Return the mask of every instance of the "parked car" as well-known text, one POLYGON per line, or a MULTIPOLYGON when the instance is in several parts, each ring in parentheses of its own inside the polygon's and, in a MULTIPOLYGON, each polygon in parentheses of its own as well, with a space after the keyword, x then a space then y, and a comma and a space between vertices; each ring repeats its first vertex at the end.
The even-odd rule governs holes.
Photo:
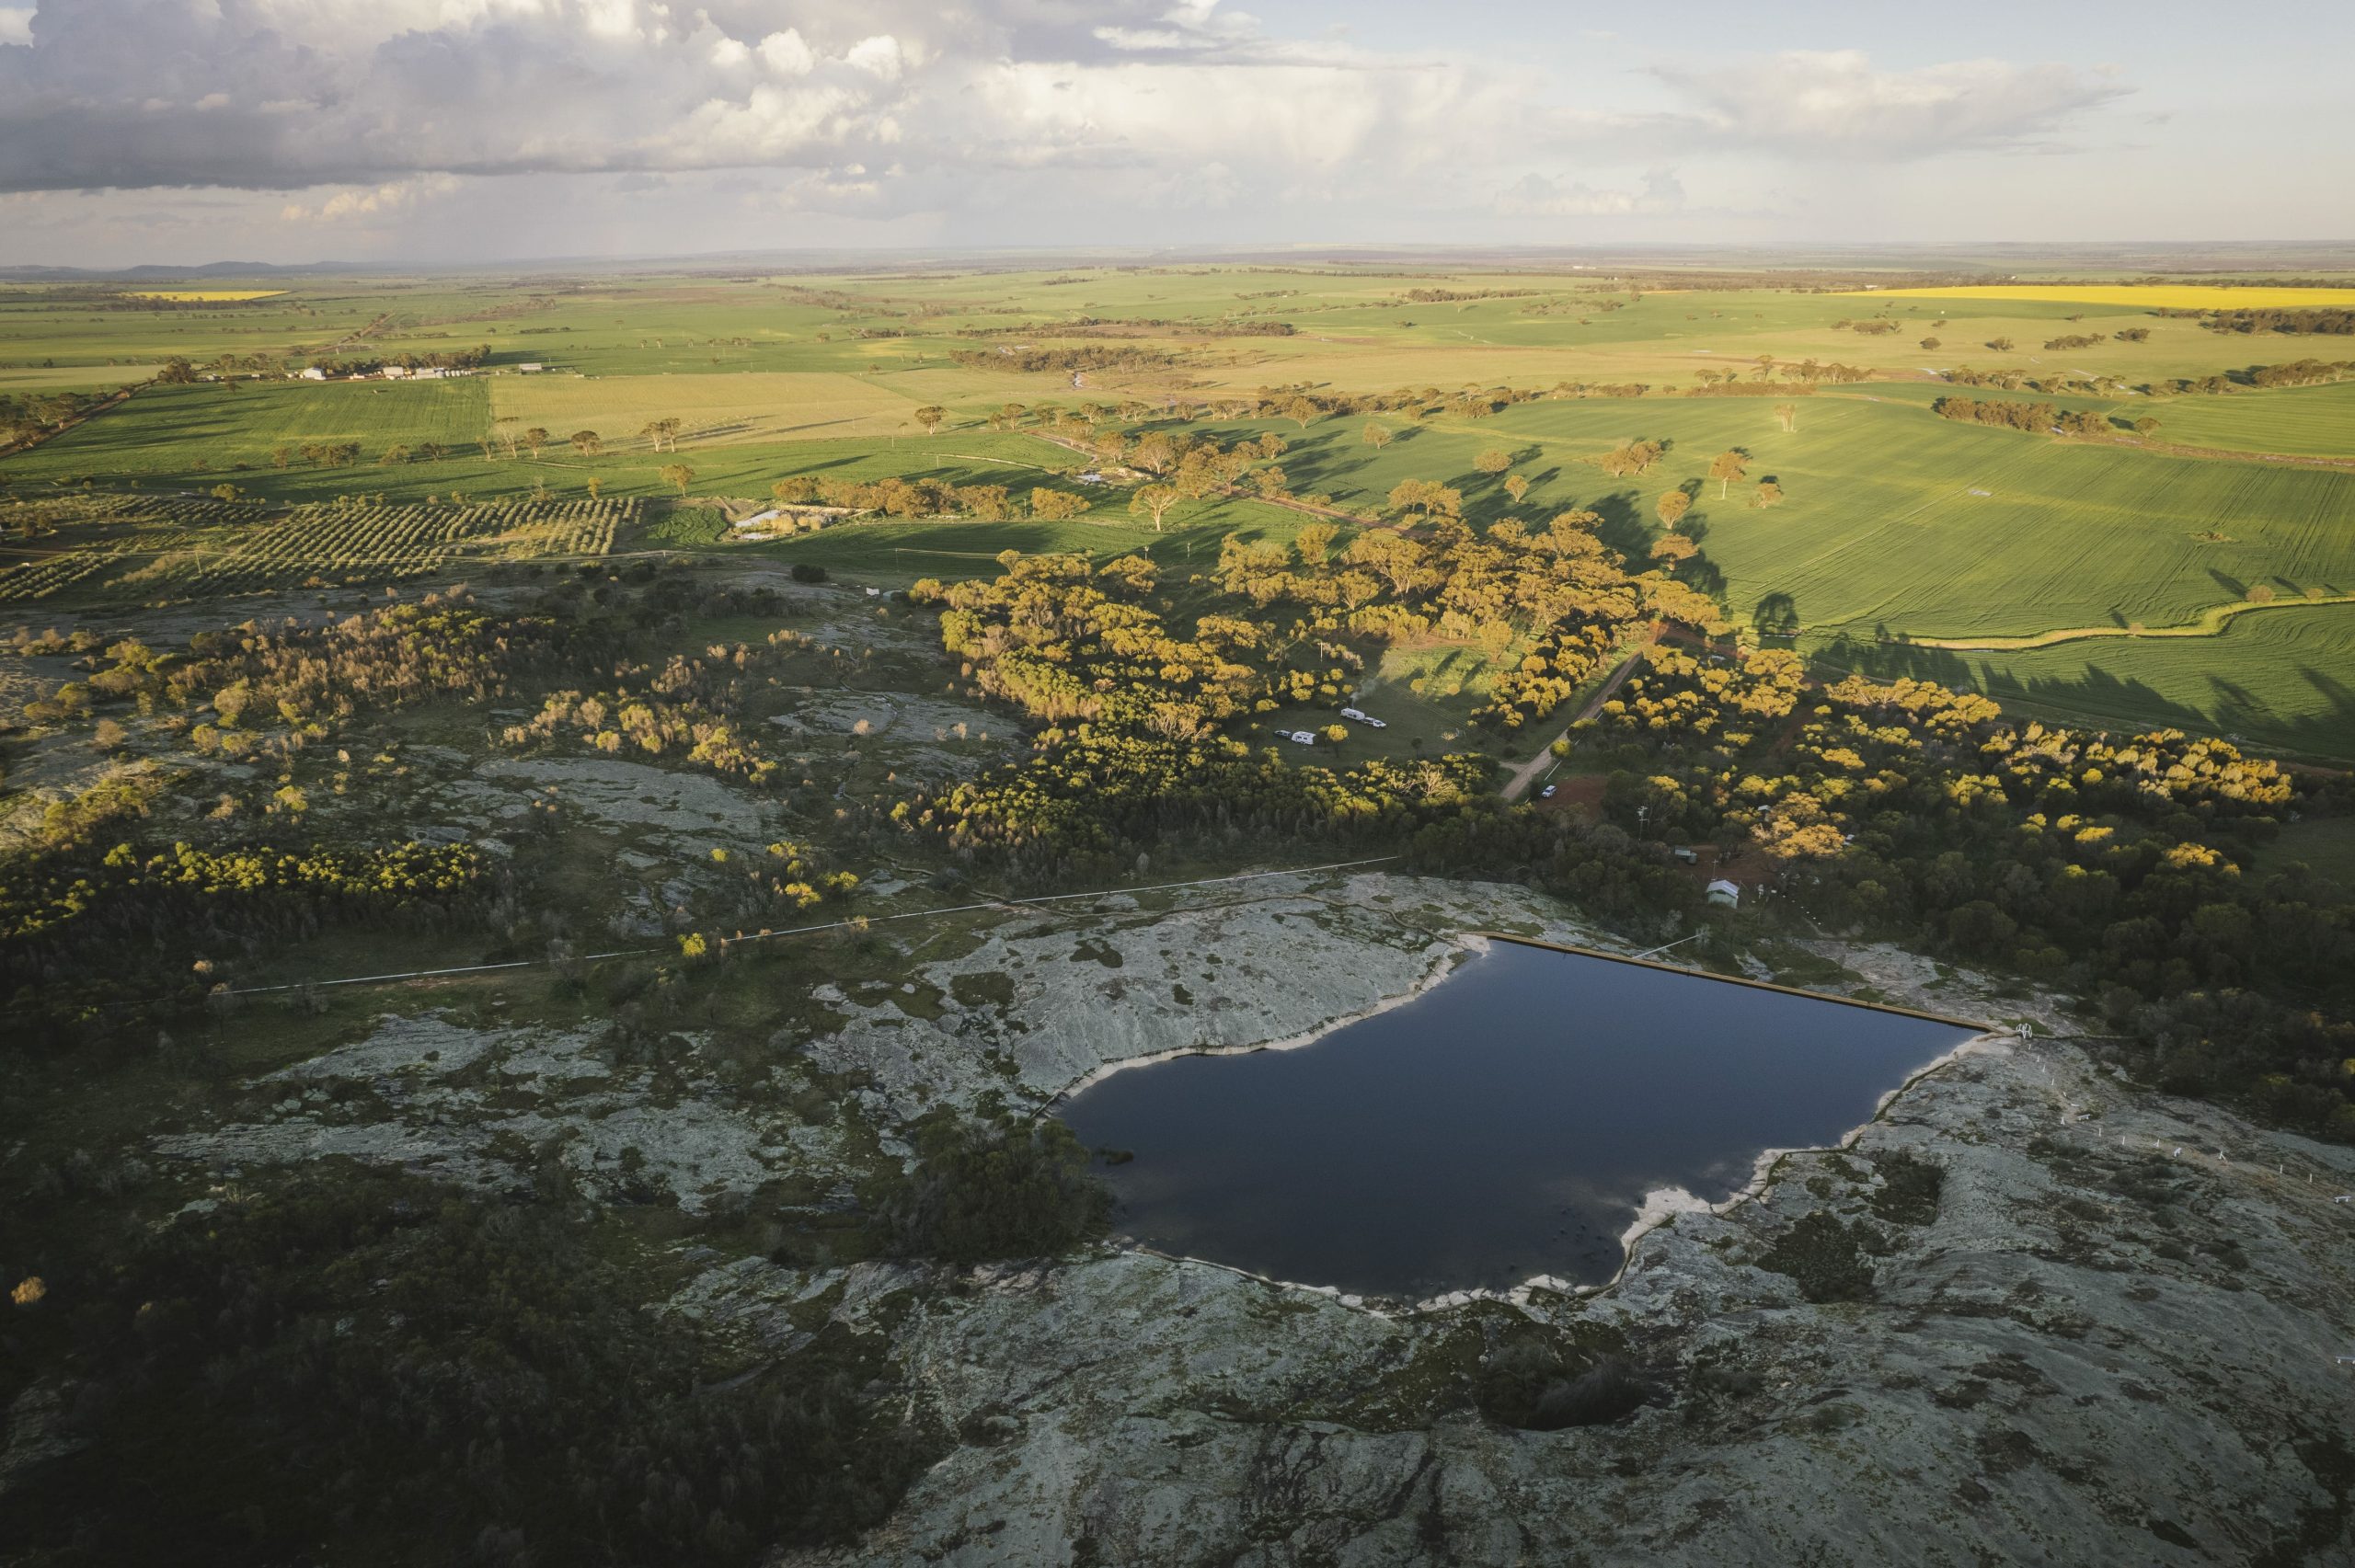
POLYGON ((1553 784, 1546 784, 1540 792, 1541 798, 1550 799, 1554 796, 1558 786, 1553 784))

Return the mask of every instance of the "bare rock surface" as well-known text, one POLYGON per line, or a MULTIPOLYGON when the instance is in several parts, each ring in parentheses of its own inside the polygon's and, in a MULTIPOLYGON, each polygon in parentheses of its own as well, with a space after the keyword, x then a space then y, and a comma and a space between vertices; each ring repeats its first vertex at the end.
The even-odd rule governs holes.
POLYGON ((1963 1058, 1909 1089, 1844 1152, 1786 1156, 1763 1196, 1718 1216, 1686 1215, 1640 1239, 1620 1284, 1588 1299, 1534 1291, 1523 1301, 1389 1317, 1193 1264, 1120 1254, 1033 1272, 977 1276, 967 1293, 930 1295, 894 1329, 896 1356, 961 1444, 916 1485, 893 1520, 853 1549, 791 1558, 796 1563, 2053 1563, 2349 1562, 2349 1382, 2332 1358, 2355 1340, 2355 1218, 2328 1199, 2355 1178, 2355 1152, 2257 1130, 2212 1108, 2158 1099, 2115 1081, 2071 1046, 2045 1043, 1963 1058), (1464 1374, 1511 1323, 1619 1338, 1652 1391, 1648 1404, 1619 1423, 1548 1432, 1510 1429, 1479 1413, 1464 1374), (1820 1211, 1878 1234, 1868 1300, 1810 1302, 1792 1276, 1760 1266, 1804 1219, 1820 1211), (1945 1172, 1934 1211, 1911 1221, 1887 1215, 1886 1161, 1902 1151, 1945 1172))
POLYGON ((366 1038, 258 1080, 256 1087, 276 1097, 265 1119, 157 1138, 156 1152, 224 1169, 344 1157, 488 1188, 523 1186, 552 1154, 592 1193, 613 1202, 664 1198, 695 1214, 725 1196, 745 1198, 781 1174, 832 1175, 844 1168, 838 1128, 800 1125, 789 1114, 690 1078, 660 1083, 652 1070, 615 1069, 601 1054, 602 1030, 479 1029, 431 1014, 385 1017, 366 1038))
POLYGON ((453 780, 443 785, 443 796, 458 808, 488 823, 522 809, 534 791, 553 791, 560 801, 606 826, 653 829, 690 849, 717 841, 737 845, 757 843, 769 834, 769 815, 762 802, 714 777, 604 757, 537 756, 484 759, 474 763, 475 778, 453 780))
MULTIPOLYGON (((1844 1150, 1783 1156, 1760 1194, 1718 1214, 1683 1214, 1636 1240, 1621 1280, 1588 1297, 1538 1289, 1437 1310, 1380 1312, 1192 1263, 1120 1253, 1059 1266, 986 1270, 877 1320, 913 1383, 959 1444, 884 1526, 852 1549, 783 1558, 797 1564, 904 1563, 2144 1563, 2355 1562, 2349 1372, 2333 1359, 2355 1346, 2355 1213, 2329 1199, 2355 1185, 2355 1152, 2254 1127, 2215 1106, 2163 1098, 2128 1083, 2064 1040, 1987 1043, 1909 1086, 1844 1150), (1481 1358, 1511 1333, 1620 1345, 1649 1392, 1644 1407, 1612 1424, 1530 1432, 1491 1421, 1472 1394, 1481 1358), (1851 1239, 1864 1299, 1813 1300, 1790 1246, 1828 1220, 1851 1239), (1927 1207, 1900 1191, 1911 1159, 1940 1177, 1927 1207)), ((1031 1028, 1008 1045, 1017 1085, 1038 1093, 1124 1057, 1284 1033, 1359 1010, 1356 979, 1394 995, 1448 953, 1408 933, 1546 912, 1483 888, 1487 920, 1455 901, 1466 891, 1366 876, 1336 917, 1315 898, 1280 897, 1149 922, 1097 939, 1157 985, 1208 951, 1250 954, 1221 993, 1244 1003, 1228 1036, 1215 1009, 1169 1020, 1154 1002, 1099 995, 1084 1009, 1048 934, 1012 929, 955 969, 1007 973, 1031 1028)), ((2059 1009, 1896 949, 1824 944, 1869 992, 1915 1008, 2062 1032, 2059 1009)), ((959 1090, 935 1044, 854 1026, 831 1046, 879 1070, 896 1104, 959 1090)))
POLYGON ((887 1001, 838 1002, 853 1018, 845 1029, 808 1047, 821 1067, 869 1075, 893 1113, 907 1118, 938 1103, 967 1103, 989 1088, 1050 1100, 1110 1065, 1185 1051, 1247 1048, 1300 1037, 1405 998, 1443 975, 1468 952, 1462 933, 1487 928, 1574 941, 1584 933, 1558 904, 1515 887, 1363 874, 1338 879, 1281 878, 1212 891, 1165 913, 1137 910, 1134 900, 1110 899, 1088 920, 1064 910, 1007 921, 969 955, 916 967, 914 977, 942 997, 940 1016, 924 1019, 887 1001))
MULTIPOLYGON (((778 1559, 809 1568, 874 1564, 2355 1564, 2355 1385, 2334 1356, 2355 1353, 2355 1152, 2257 1128, 2215 1106, 2155 1095, 2091 1057, 2056 1006, 1891 948, 1824 944, 1858 990, 1928 1011, 2031 1026, 2037 1038, 1995 1037, 1909 1085, 1843 1149, 1782 1156, 1754 1196, 1717 1213, 1681 1213, 1635 1238, 1622 1278, 1590 1295, 1537 1288, 1430 1310, 1371 1309, 1202 1265, 1120 1251, 964 1271, 879 1262, 810 1269, 695 1247, 665 1311, 736 1339, 750 1360, 787 1355, 831 1322, 885 1344, 915 1414, 947 1447, 886 1523, 853 1546, 778 1559), (1632 1413, 1545 1432, 1504 1425, 1479 1394, 1499 1349, 1528 1336, 1624 1361, 1646 1397, 1632 1413)), ((1580 941, 1569 910, 1518 887, 1368 875, 1287 878, 1012 914, 958 956, 913 960, 901 980, 818 986, 823 1033, 780 1029, 775 1055, 852 1082, 839 1123, 811 1126, 743 1086, 615 1061, 594 1029, 470 1026, 442 1015, 384 1019, 357 1040, 249 1085, 262 1115, 156 1139, 158 1150, 218 1169, 342 1154, 492 1186, 524 1182, 552 1154, 595 1196, 704 1208, 784 1178, 818 1192, 905 1148, 910 1119, 994 1093, 1034 1107, 1124 1060, 1288 1042, 1405 998, 1446 971, 1480 928, 1580 941)))

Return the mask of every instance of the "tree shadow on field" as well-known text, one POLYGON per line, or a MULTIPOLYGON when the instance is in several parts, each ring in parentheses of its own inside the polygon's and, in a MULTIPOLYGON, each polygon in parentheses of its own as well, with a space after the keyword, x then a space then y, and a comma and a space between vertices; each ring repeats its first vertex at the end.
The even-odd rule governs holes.
POLYGON ((1726 578, 1723 571, 1704 554, 1698 554, 1679 564, 1672 576, 1701 592, 1721 601, 1726 588, 1726 578))
POLYGON ((1600 519, 1596 531, 1597 538, 1607 547, 1632 562, 1647 558, 1651 542, 1651 532, 1641 513, 1637 498, 1633 493, 1621 491, 1601 497, 1588 506, 1600 519))
POLYGON ((2242 581, 2212 567, 2208 569, 2208 575, 2236 600, 2246 598, 2246 585, 2242 581))
POLYGON ((1800 624, 1795 595, 1786 591, 1777 590, 1763 595, 1754 606, 1751 619, 1753 629, 1762 636, 1786 636, 1795 635, 1800 624))
POLYGON ((1874 641, 1843 636, 1821 647, 1810 658, 1810 677, 1827 683, 1855 673, 1880 682, 1910 678, 1983 693, 2017 718, 2039 716, 2074 727, 2131 734, 2164 728, 2234 738, 2265 750, 2280 750, 2343 761, 2355 759, 2355 689, 2332 672, 2303 665, 2296 672, 2324 701, 2320 710, 2286 715, 2246 685, 2211 672, 2204 702, 2172 699, 2147 683, 2095 668, 2073 677, 2026 677, 1984 657, 1976 665, 1954 652, 1894 640, 1874 641))

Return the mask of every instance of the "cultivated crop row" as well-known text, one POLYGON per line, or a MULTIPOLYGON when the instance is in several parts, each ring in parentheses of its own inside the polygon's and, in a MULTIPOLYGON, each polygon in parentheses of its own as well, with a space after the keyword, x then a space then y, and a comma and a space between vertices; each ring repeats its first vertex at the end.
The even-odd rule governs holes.
POLYGON ((120 560, 129 550, 117 544, 88 547, 0 569, 0 601, 38 601, 93 576, 120 560))
POLYGON ((304 506, 264 521, 237 505, 164 498, 124 498, 121 505, 75 498, 88 511, 75 521, 131 523, 134 530, 0 572, 0 601, 41 598, 123 565, 116 587, 178 595, 248 591, 276 587, 375 582, 431 574, 466 559, 528 559, 554 555, 599 555, 610 552, 619 525, 634 515, 637 502, 622 499, 542 501, 509 500, 462 506, 328 504, 304 506))
POLYGON ((306 506, 265 525, 240 530, 227 548, 188 557, 178 586, 216 591, 238 591, 293 582, 379 580, 429 575, 462 556, 520 558, 546 555, 602 555, 611 548, 616 526, 633 503, 601 499, 592 501, 530 502, 446 507, 415 504, 373 507, 306 506))

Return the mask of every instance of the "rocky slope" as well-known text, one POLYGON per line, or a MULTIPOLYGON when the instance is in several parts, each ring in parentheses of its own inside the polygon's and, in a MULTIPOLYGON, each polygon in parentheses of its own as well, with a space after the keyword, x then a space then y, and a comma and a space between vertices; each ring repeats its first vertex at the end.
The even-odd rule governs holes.
MULTIPOLYGON (((887 1340, 919 1420, 946 1436, 946 1454, 867 1539, 793 1564, 1923 1563, 2355 1563, 2355 1152, 2257 1129, 2211 1106, 2152 1095, 2061 1037, 2061 1017, 1893 950, 1840 948, 1831 955, 1889 999, 1963 1015, 2037 1019, 2049 1036, 1967 1053, 1907 1088, 1843 1150, 1784 1156, 1758 1195, 1718 1214, 1683 1213, 1637 1238, 1621 1280, 1586 1297, 1537 1289, 1432 1311, 1373 1310, 1200 1265, 1109 1250, 1058 1263, 960 1271, 872 1264, 818 1270, 714 1255, 666 1309, 741 1336, 750 1354, 788 1350, 829 1318, 887 1340), (1538 1431, 1522 1383, 1534 1365, 1581 1424, 1538 1431)), ((874 995, 821 987, 826 1032, 776 1043, 825 1072, 862 1080, 844 1114, 883 1136, 937 1104, 1040 1104, 1110 1063, 1175 1049, 1279 1041, 1384 1004, 1444 971, 1468 927, 1580 936, 1567 911, 1518 889, 1361 876, 1015 916, 960 956, 928 962, 913 934, 904 986, 874 995)), ((627 1176, 694 1210, 785 1173, 831 1180, 846 1149, 842 1127, 784 1125, 774 1107, 716 1081, 651 1092, 574 1037, 407 1021, 257 1087, 272 1108, 253 1122, 167 1141, 165 1152, 223 1164, 304 1159, 327 1150, 494 1185, 521 1180, 521 1151, 554 1146, 592 1192, 627 1176)))
POLYGON ((894 1330, 896 1353, 961 1444, 920 1483, 889 1528, 824 1563, 2005 1563, 2323 1562, 2353 1561, 2348 1354, 2355 1351, 2355 1215, 2330 1198, 2355 1185, 2355 1157, 2126 1088, 2064 1045, 1968 1057, 1911 1089, 1844 1153, 1785 1158, 1764 1196, 1720 1216, 1686 1215, 1642 1238, 1620 1284, 1589 1299, 1553 1296, 1394 1319, 1197 1265, 1132 1255, 974 1276, 962 1291, 927 1297, 894 1330), (1483 1353, 1530 1332, 1623 1345, 1651 1391, 1647 1405, 1617 1423, 1541 1433, 1483 1417, 1468 1394, 1483 1353), (1885 1252, 1858 1251, 1869 1299, 1810 1303, 1777 1246, 1819 1212, 1872 1230, 1885 1252), (1901 1151, 1936 1162, 1946 1176, 1927 1211, 1910 1214, 1878 1173, 1901 1151))

